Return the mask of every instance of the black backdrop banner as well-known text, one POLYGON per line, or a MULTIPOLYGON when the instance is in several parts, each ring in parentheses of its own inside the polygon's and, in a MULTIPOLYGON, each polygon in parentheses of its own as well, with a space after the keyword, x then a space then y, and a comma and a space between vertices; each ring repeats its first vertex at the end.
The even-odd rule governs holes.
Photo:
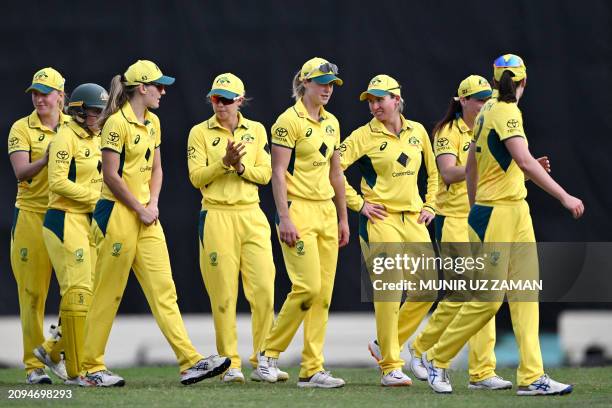
MULTIPOLYGON (((210 308, 198 266, 197 222, 201 195, 189 183, 186 160, 186 142, 190 128, 213 114, 204 97, 215 75, 227 71, 237 74, 245 83, 248 96, 254 98, 242 113, 270 128, 276 117, 290 105, 291 79, 304 61, 318 55, 338 64, 345 85, 336 88, 328 108, 339 118, 343 137, 370 119, 367 105, 357 99, 375 74, 385 73, 399 79, 406 103, 405 116, 424 124, 428 130, 442 116, 460 81, 471 73, 491 78, 493 58, 505 53, 522 55, 528 67, 528 87, 520 104, 532 154, 551 158, 554 179, 585 202, 586 215, 575 222, 559 203, 533 185, 529 185, 529 200, 538 241, 612 241, 609 153, 612 149, 612 105, 610 96, 612 72, 612 7, 607 0, 490 2, 486 1, 376 2, 336 1, 173 1, 149 0, 126 2, 10 2, 3 6, 0 71, 4 94, 0 132, 7 137, 11 123, 33 111, 30 98, 24 91, 36 70, 51 65, 67 78, 67 92, 86 81, 108 86, 113 75, 122 73, 136 59, 154 60, 166 74, 177 77, 156 113, 161 117, 164 184, 160 200, 160 215, 166 234, 182 312, 208 312, 210 308)), ((4 157, 0 169, 0 284, 0 314, 18 314, 16 286, 9 263, 9 239, 16 184, 3 143, 4 157)), ((359 257, 356 214, 350 214, 352 233, 350 246, 341 250, 332 309, 338 311, 370 310, 371 306, 360 302, 359 257)), ((139 313, 149 311, 144 297, 132 275, 119 312, 139 313)), ((272 235, 277 272, 276 309, 280 307, 290 287, 275 234, 272 235)), ((261 205, 271 222, 275 210, 270 187, 260 188, 261 205)), ((544 326, 554 325, 561 304, 544 304, 542 313, 544 326)), ((57 284, 52 282, 47 313, 57 313, 58 301, 57 284)), ((359 174, 351 169, 346 173, 353 186, 358 184, 359 174)), ((238 310, 248 311, 248 305, 242 296, 238 310)))

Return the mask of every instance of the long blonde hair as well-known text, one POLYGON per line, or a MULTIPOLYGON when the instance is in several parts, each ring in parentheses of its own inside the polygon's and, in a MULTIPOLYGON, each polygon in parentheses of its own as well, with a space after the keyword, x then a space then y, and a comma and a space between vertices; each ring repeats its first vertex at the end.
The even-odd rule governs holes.
POLYGON ((128 87, 123 83, 121 75, 115 75, 111 81, 108 101, 98 120, 99 127, 102 128, 107 119, 121 108, 133 95, 136 87, 128 87))

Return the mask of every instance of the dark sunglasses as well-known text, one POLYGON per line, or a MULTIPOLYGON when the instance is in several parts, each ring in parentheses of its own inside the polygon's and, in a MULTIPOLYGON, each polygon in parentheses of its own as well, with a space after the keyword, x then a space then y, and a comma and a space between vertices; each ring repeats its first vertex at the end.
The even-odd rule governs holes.
POLYGON ((146 83, 145 85, 149 86, 153 86, 157 88, 157 89, 160 93, 164 91, 165 89, 165 85, 157 83, 146 83))
POLYGON ((304 75, 305 78, 307 78, 314 72, 318 70, 319 71, 325 74, 327 74, 331 73, 335 75, 338 75, 339 71, 337 65, 328 62, 322 64, 314 69, 314 70, 309 72, 304 75))
POLYGON ((222 97, 218 95, 211 95, 210 98, 211 103, 216 104, 220 103, 224 105, 229 105, 233 104, 236 100, 238 98, 234 99, 230 99, 222 97))

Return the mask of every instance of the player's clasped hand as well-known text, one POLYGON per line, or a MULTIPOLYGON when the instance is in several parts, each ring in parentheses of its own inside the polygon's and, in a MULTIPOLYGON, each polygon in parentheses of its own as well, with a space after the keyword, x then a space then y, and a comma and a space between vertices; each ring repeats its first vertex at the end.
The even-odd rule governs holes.
POLYGON ((419 224, 424 223, 427 227, 435 217, 435 215, 428 211, 423 209, 420 214, 417 221, 419 224))
POLYGON ((295 226, 289 217, 282 217, 281 215, 279 222, 279 232, 280 240, 286 244, 290 247, 294 247, 297 241, 300 237, 298 232, 295 226))
POLYGON ((388 216, 385 206, 380 204, 370 203, 365 201, 360 213, 366 217, 367 217, 369 221, 373 224, 375 223, 375 219, 379 219, 382 220, 388 216))
POLYGON ((239 163, 242 157, 246 154, 246 149, 245 151, 246 146, 241 143, 236 143, 232 141, 228 141, 226 149, 226 154, 223 158, 223 163, 227 166, 234 166, 239 163))
POLYGON ((153 223, 157 221, 158 213, 156 213, 156 206, 155 208, 151 207, 142 207, 142 208, 138 213, 140 220, 147 226, 149 226, 153 224, 153 223))

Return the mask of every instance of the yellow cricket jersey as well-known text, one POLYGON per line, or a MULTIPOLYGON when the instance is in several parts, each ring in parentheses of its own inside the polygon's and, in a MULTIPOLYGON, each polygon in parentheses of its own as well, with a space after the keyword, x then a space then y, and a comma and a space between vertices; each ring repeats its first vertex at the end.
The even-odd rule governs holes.
MULTIPOLYGON (((466 164, 470 145, 472 138, 472 132, 460 116, 446 125, 434 136, 434 151, 436 158, 442 155, 450 154, 456 157, 456 166, 465 166, 466 164)), ((467 218, 470 210, 469 202, 467 194, 467 188, 465 180, 449 185, 445 184, 440 173, 438 176, 438 190, 436 200, 436 209, 439 214, 452 217, 462 217, 467 218)))
POLYGON ((362 197, 346 182, 346 195, 348 207, 355 211, 360 211, 365 201, 384 205, 389 212, 420 212, 423 208, 435 214, 435 200, 437 189, 437 169, 430 141, 426 131, 420 123, 407 120, 401 115, 402 127, 399 136, 392 134, 376 117, 353 132, 343 142, 340 147, 341 162, 344 170, 357 161, 362 176, 361 187, 362 197), (424 204, 419 194, 417 181, 419 169, 424 160, 428 176, 426 200, 424 204))
MULTIPOLYGON (((60 113, 60 116, 57 129, 50 129, 43 125, 40 120, 35 110, 30 115, 19 120, 14 123, 10 130, 8 140, 8 151, 9 155, 15 152, 21 151, 28 152, 30 157, 30 162, 36 161, 43 157, 51 140, 55 137, 57 130, 70 120, 70 116, 60 113)), ((34 212, 42 213, 46 212, 48 203, 48 172, 46 165, 32 179, 19 182, 15 207, 34 212)))
MULTIPOLYGON (((120 109, 109 117, 105 123, 101 133, 101 150, 109 149, 120 154, 120 164, 118 172, 130 191, 141 204, 147 204, 150 199, 150 189, 149 182, 151 178, 153 160, 155 149, 161 145, 161 133, 159 117, 146 109, 144 124, 139 122, 134 113, 130 104, 126 102, 120 109)), ((103 184, 101 198, 116 201, 115 197, 106 184, 103 184)))
POLYGON ((100 194, 102 185, 100 139, 99 134, 91 134, 73 120, 59 130, 50 147, 48 168, 49 186, 49 202, 48 207, 74 213, 92 213, 100 194))
POLYGON ((524 173, 513 160, 503 141, 513 137, 521 137, 526 139, 523 124, 522 114, 516 103, 510 103, 500 102, 496 99, 491 99, 485 103, 475 121, 474 138, 476 145, 476 154, 478 174, 478 180, 476 196, 476 203, 491 204, 507 201, 514 201, 524 199, 527 194, 524 173))
POLYGON ((340 144, 340 130, 339 123, 335 116, 320 107, 320 121, 313 120, 309 115, 301 99, 295 104, 280 115, 272 127, 272 144, 291 149, 291 157, 286 174, 288 199, 297 198, 312 200, 327 200, 333 197, 335 193, 329 179, 331 157, 340 144))
POLYGON ((237 113, 239 117, 238 125, 233 134, 221 126, 214 115, 209 119, 193 127, 189 135, 187 153, 190 180, 195 187, 200 189, 203 197, 202 202, 203 209, 209 209, 215 206, 240 205, 251 205, 259 202, 258 185, 265 185, 270 181, 271 173, 271 162, 267 137, 265 128, 261 123, 244 118, 241 113, 237 113), (226 153, 226 148, 229 141, 245 144, 246 154, 241 160, 245 171, 239 175, 233 167, 226 167, 222 160, 226 153))

